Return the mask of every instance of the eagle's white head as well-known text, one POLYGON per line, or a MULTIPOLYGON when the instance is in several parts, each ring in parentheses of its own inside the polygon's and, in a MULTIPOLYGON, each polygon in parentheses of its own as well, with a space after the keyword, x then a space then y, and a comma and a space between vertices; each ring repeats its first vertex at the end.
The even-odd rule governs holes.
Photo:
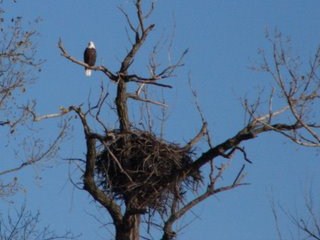
POLYGON ((88 48, 94 48, 95 50, 95 46, 93 42, 94 41, 90 41, 88 44, 88 48))

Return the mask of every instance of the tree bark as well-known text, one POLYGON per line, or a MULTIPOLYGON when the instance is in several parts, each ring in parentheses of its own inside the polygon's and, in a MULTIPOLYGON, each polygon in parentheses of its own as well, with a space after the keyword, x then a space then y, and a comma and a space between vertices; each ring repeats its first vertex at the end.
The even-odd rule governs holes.
POLYGON ((122 222, 123 223, 118 226, 116 226, 116 240, 139 240, 140 238, 139 225, 140 227, 140 217, 139 213, 134 215, 127 216, 125 215, 122 222))
POLYGON ((120 129, 121 131, 125 131, 129 130, 130 126, 130 124, 128 114, 127 101, 127 97, 126 88, 127 88, 126 84, 127 84, 123 78, 119 77, 117 92, 117 96, 115 101, 120 124, 120 129))

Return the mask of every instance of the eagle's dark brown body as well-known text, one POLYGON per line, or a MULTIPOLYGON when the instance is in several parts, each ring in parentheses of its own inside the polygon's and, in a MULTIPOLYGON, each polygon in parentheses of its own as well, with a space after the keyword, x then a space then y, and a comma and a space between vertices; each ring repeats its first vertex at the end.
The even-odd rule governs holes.
MULTIPOLYGON (((96 59, 97 55, 94 43, 91 41, 90 41, 87 48, 85 49, 84 54, 84 62, 90 66, 94 66, 96 62, 96 59)), ((91 76, 92 70, 87 68, 85 68, 85 75, 87 76, 91 76)))

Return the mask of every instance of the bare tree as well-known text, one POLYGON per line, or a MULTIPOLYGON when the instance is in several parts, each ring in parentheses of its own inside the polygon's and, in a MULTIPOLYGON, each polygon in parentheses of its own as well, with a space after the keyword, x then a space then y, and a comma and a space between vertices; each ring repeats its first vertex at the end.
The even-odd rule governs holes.
MULTIPOLYGON (((27 89, 36 81, 37 76, 37 72, 41 71, 41 66, 45 62, 37 57, 37 48, 36 39, 38 32, 34 30, 35 26, 41 19, 37 19, 28 25, 24 25, 24 22, 21 16, 10 18, 7 17, 4 10, 0 5, 0 37, 1 41, 0 46, 0 130, 2 135, 7 136, 8 142, 18 129, 22 128, 24 132, 24 138, 21 139, 22 143, 19 143, 20 149, 15 149, 19 154, 23 151, 28 152, 25 159, 18 159, 16 166, 11 168, 0 168, 0 176, 17 171, 29 165, 34 164, 48 157, 53 156, 53 153, 57 150, 58 144, 64 135, 67 125, 63 123, 60 130, 55 139, 50 143, 45 143, 45 141, 39 138, 31 138, 27 135, 28 129, 34 129, 34 126, 30 127, 35 117, 35 112, 36 100, 26 98, 27 89)), ((0 188, 1 196, 10 195, 19 189, 17 177, 8 182, 3 180, 5 178, 0 178, 0 188)), ((34 131, 31 131, 30 135, 34 135, 34 131)))
POLYGON ((302 211, 294 214, 291 210, 289 210, 280 204, 276 205, 273 200, 271 203, 272 211, 275 221, 277 232, 278 238, 279 240, 288 239, 288 234, 281 225, 280 222, 281 219, 287 219, 289 223, 293 226, 293 230, 296 233, 291 233, 291 239, 307 239, 320 240, 320 225, 319 204, 318 206, 319 198, 314 195, 311 187, 310 190, 305 194, 304 199, 304 207, 301 207, 302 211))
MULTIPOLYGON (((5 145, 12 144, 18 137, 21 142, 17 143, 12 161, 7 162, 16 163, 8 167, 8 164, 2 163, 0 169, 0 199, 3 200, 12 196, 18 191, 22 189, 17 176, 10 176, 10 173, 14 173, 30 165, 33 165, 45 159, 52 157, 58 148, 59 143, 63 137, 67 127, 66 123, 63 123, 60 130, 55 139, 48 143, 44 140, 36 137, 29 137, 36 135, 34 131, 37 128, 31 123, 34 121, 35 113, 36 100, 28 99, 26 94, 28 90, 35 81, 44 61, 37 58, 37 47, 36 40, 38 33, 35 29, 35 25, 38 23, 39 19, 35 19, 33 23, 27 24, 20 15, 12 18, 7 17, 2 5, 3 1, 0 1, 0 130, 2 142, 5 145), (23 133, 23 137, 15 135, 20 129, 23 133), (25 158, 20 157, 24 154, 25 158)), ((57 238, 71 239, 75 238, 69 232, 60 236, 56 234, 47 227, 39 230, 39 213, 33 214, 26 210, 25 204, 22 208, 16 211, 16 217, 11 214, 4 218, 4 213, 0 213, 0 239, 59 239, 57 238)))
POLYGON ((47 226, 42 229, 38 229, 40 221, 40 216, 39 212, 35 214, 32 213, 26 209, 26 205, 22 205, 21 209, 16 210, 14 216, 11 214, 9 214, 6 219, 3 215, 0 215, 0 239, 7 240, 43 240, 66 239, 77 239, 71 232, 67 232, 63 234, 58 235, 47 226))
MULTIPOLYGON (((296 143, 303 146, 316 147, 320 146, 319 135, 319 124, 314 116, 317 112, 315 106, 319 97, 319 47, 305 72, 301 76, 298 59, 291 56, 280 33, 276 33, 274 38, 268 36, 272 48, 271 57, 261 50, 262 64, 254 69, 269 73, 273 82, 273 87, 268 95, 267 106, 258 98, 251 104, 247 98, 243 102, 244 110, 248 117, 244 127, 223 142, 213 145, 207 128, 208 124, 199 111, 203 121, 196 136, 184 145, 175 144, 156 135, 151 128, 139 130, 139 125, 130 119, 129 99, 138 100, 145 104, 163 108, 165 103, 145 98, 146 87, 151 85, 162 88, 168 88, 172 86, 160 82, 174 75, 175 70, 183 65, 183 58, 187 51, 183 52, 176 62, 160 70, 152 57, 149 63, 150 76, 143 76, 133 72, 133 63, 155 25, 148 22, 155 5, 153 1, 142 8, 142 0, 136 0, 134 5, 136 17, 129 16, 125 9, 120 9, 127 21, 129 38, 131 46, 122 60, 117 72, 113 72, 105 66, 97 66, 91 67, 70 55, 60 39, 58 43, 62 56, 74 63, 102 73, 112 82, 116 83, 117 89, 114 105, 107 101, 109 94, 102 85, 100 97, 95 105, 90 101, 86 110, 81 106, 71 106, 61 109, 61 112, 51 116, 60 116, 72 112, 76 114, 82 123, 86 145, 86 158, 80 161, 83 165, 83 188, 110 214, 115 230, 115 240, 136 240, 140 238, 140 226, 146 223, 147 229, 158 228, 162 233, 162 240, 167 240, 175 238, 174 224, 195 206, 211 196, 226 191, 231 190, 245 184, 243 180, 245 163, 229 183, 224 186, 221 179, 225 172, 231 165, 234 154, 240 151, 246 163, 250 163, 245 150, 241 145, 246 141, 253 140, 260 134, 267 132, 275 132, 296 143), (201 138, 207 139, 208 149, 202 153, 195 154, 193 149, 201 138), (113 112, 117 115, 118 127, 114 128, 107 127, 108 116, 113 112), (137 92, 129 92, 127 84, 137 84, 137 92), (205 167, 209 168, 209 175, 204 175, 200 170, 205 167), (276 107, 272 104, 278 98, 276 107)), ((145 111, 149 120, 151 116, 145 111)))
POLYGON ((0 27, 1 31, 1 36, 0 71, 0 96, 1 118, 0 125, 9 127, 12 134, 18 125, 24 123, 28 118, 29 113, 22 108, 18 98, 25 93, 26 89, 35 81, 36 76, 35 71, 41 71, 41 66, 44 60, 38 60, 36 57, 36 44, 34 43, 34 39, 38 34, 35 30, 24 29, 22 25, 23 24, 22 17, 18 16, 10 19, 6 18, 4 10, 0 9, 1 17, 0 27))

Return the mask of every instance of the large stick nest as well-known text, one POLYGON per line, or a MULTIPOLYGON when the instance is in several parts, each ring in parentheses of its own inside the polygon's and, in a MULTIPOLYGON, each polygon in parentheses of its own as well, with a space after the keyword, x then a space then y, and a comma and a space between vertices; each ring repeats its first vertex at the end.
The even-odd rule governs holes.
POLYGON ((153 134, 143 131, 138 130, 128 133, 120 133, 115 131, 112 133, 113 137, 104 147, 101 153, 98 155, 96 167, 98 182, 107 194, 131 204, 131 207, 135 209, 145 209, 149 208, 163 212, 169 205, 172 200, 181 201, 186 190, 191 189, 196 190, 201 180, 201 175, 199 171, 193 172, 186 176, 182 176, 178 177, 178 173, 192 163, 192 150, 179 147, 177 144, 170 143, 158 138, 153 134))

